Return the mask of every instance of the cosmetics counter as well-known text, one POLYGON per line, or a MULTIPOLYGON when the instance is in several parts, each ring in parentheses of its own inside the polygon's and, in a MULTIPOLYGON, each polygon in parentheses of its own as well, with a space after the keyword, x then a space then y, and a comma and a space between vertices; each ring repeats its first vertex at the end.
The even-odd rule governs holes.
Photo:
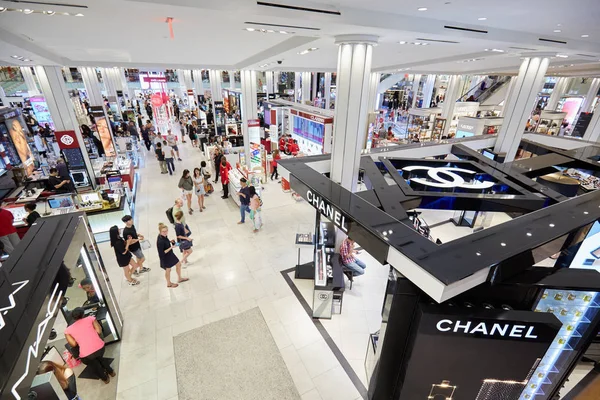
POLYGON ((441 133, 444 129, 446 121, 443 119, 438 119, 441 112, 441 108, 414 108, 409 111, 407 122, 407 130, 408 135, 417 135, 421 141, 428 141, 435 137, 435 135, 441 137, 441 133))
POLYGON ((542 111, 539 119, 538 124, 535 130, 536 133, 540 133, 557 136, 560 131, 561 125, 563 121, 567 116, 567 112, 549 111, 542 111))
POLYGON ((236 193, 240 191, 241 187, 241 183, 240 182, 241 178, 246 178, 248 186, 254 186, 258 195, 261 196, 261 188, 260 177, 256 174, 250 171, 245 168, 240 167, 238 164, 229 171, 229 195, 238 206, 241 205, 239 196, 236 193))
POLYGON ((134 188, 135 172, 135 166, 132 160, 123 156, 117 156, 119 157, 100 158, 92 161, 93 170, 97 183, 102 184, 106 184, 108 179, 108 183, 120 181, 128 183, 130 188, 134 188))

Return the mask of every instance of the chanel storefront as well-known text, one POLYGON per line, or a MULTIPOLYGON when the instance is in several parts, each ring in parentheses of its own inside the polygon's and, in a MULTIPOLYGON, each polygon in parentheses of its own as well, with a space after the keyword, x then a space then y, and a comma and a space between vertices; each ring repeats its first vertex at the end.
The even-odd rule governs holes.
MULTIPOLYGON (((322 218, 329 219, 338 231, 351 237, 374 258, 390 267, 384 302, 381 306, 382 321, 372 353, 366 356, 369 399, 421 399, 553 399, 600 329, 600 206, 600 192, 594 191, 570 199, 536 181, 519 163, 498 164, 470 147, 457 144, 452 146, 430 146, 430 157, 422 159, 372 155, 360 159, 365 190, 352 194, 321 173, 327 155, 281 161, 281 167, 289 177, 290 186, 315 209, 317 226, 322 218), (511 220, 441 244, 431 240, 415 223, 414 209, 445 210, 480 213, 501 212, 515 216, 511 220)), ((557 167, 578 163, 600 172, 595 162, 572 153, 553 160, 557 167)), ((316 250, 314 264, 318 266, 320 256, 316 250)))

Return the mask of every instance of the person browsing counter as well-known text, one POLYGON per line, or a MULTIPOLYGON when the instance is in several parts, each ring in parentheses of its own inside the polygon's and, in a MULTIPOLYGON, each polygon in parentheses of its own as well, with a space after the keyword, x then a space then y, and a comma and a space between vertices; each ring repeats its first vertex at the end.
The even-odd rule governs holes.
POLYGON ((102 327, 96 320, 94 316, 84 317, 85 313, 83 308, 77 307, 72 311, 71 316, 74 321, 65 331, 65 337, 70 346, 74 348, 79 346, 79 357, 84 364, 90 366, 100 380, 101 379, 107 385, 110 381, 110 377, 116 376, 115 372, 108 361, 103 358, 105 350, 105 344, 99 335, 102 335, 102 327))
POLYGON ((245 214, 251 212, 250 207, 250 192, 249 187, 245 178, 240 178, 241 190, 236 193, 239 197, 240 201, 240 214, 241 218, 238 224, 245 224, 245 214))
POLYGON ((28 225, 26 226, 31 226, 37 219, 41 217, 39 213, 35 211, 37 206, 36 203, 32 202, 33 203, 28 203, 24 205, 24 209, 28 212, 27 218, 23 218, 23 221, 28 225))
POLYGON ((122 217, 122 221, 125 223, 125 227, 122 232, 123 238, 128 239, 132 239, 132 242, 129 247, 129 251, 135 256, 137 264, 137 269, 133 271, 133 275, 137 277, 140 273, 149 272, 151 268, 143 267, 143 262, 145 261, 145 257, 141 247, 140 241, 144 240, 144 236, 137 233, 136 229, 133 223, 133 219, 131 215, 126 215, 122 217))
POLYGON ((65 366, 60 365, 51 361, 42 361, 38 367, 37 375, 46 374, 44 373, 52 372, 54 376, 60 385, 68 400, 79 400, 80 398, 77 393, 76 378, 73 370, 65 366))
POLYGON ((48 179, 49 189, 58 193, 70 193, 70 180, 66 179, 62 179, 59 177, 59 173, 57 168, 54 167, 49 170, 50 175, 48 179))
POLYGON ((354 248, 354 241, 348 236, 342 243, 340 247, 340 255, 342 260, 342 264, 353 272, 353 276, 357 276, 365 274, 366 264, 354 256, 358 253, 354 248))
POLYGON ((222 186, 223 184, 223 190, 224 194, 223 194, 222 198, 225 199, 229 197, 229 185, 228 187, 229 181, 229 172, 232 168, 230 164, 223 155, 221 162, 220 171, 222 186))

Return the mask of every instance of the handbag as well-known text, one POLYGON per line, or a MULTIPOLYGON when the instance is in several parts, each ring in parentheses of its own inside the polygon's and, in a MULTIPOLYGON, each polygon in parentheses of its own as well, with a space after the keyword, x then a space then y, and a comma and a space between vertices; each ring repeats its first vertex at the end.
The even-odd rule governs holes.
POLYGON ((150 244, 149 240, 142 240, 140 243, 141 249, 143 250, 147 250, 151 248, 151 242, 150 244))

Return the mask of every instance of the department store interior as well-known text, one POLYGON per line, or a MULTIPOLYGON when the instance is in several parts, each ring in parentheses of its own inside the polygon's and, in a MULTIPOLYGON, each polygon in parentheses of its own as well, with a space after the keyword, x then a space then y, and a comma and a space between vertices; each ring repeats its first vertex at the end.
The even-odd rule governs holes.
POLYGON ((305 0, 195 2, 184 0, 0 1, 0 400, 418 400, 600 400, 600 187, 600 4, 593 0, 580 0, 576 6, 555 0, 485 2, 432 0, 317 3, 305 0))

